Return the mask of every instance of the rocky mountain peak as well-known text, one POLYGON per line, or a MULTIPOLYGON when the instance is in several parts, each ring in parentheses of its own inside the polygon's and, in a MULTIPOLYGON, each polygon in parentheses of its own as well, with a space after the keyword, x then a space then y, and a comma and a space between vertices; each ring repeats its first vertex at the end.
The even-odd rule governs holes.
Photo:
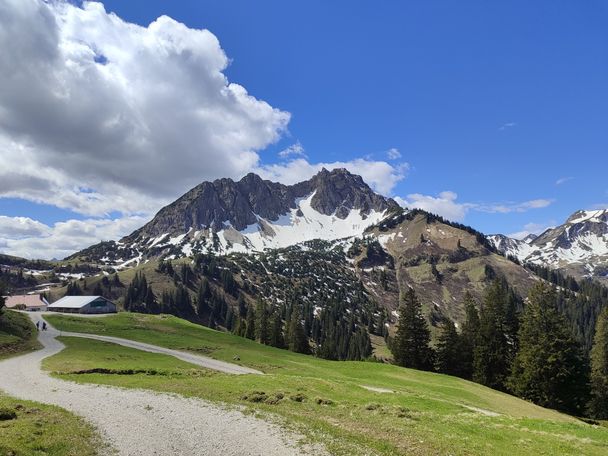
MULTIPOLYGON (((304 217, 299 202, 309 199, 306 203, 315 212, 306 217, 306 224, 317 217, 313 215, 330 216, 344 221, 354 210, 363 221, 373 212, 376 216, 391 208, 398 207, 395 201, 375 193, 361 178, 345 169, 328 170, 324 168, 312 178, 293 185, 286 185, 262 179, 258 174, 250 173, 237 181, 229 178, 224 178, 199 184, 174 202, 160 210, 153 220, 140 229, 123 239, 124 243, 131 244, 163 235, 177 236, 191 231, 210 230, 214 232, 230 229, 238 232, 262 230, 267 237, 272 237, 277 231, 269 226, 287 216, 293 222, 293 217, 304 217)), ((238 236, 232 235, 236 243, 242 241, 238 236)), ((323 237, 322 229, 316 228, 320 237, 323 237)))
POLYGON ((396 202, 375 193, 363 180, 361 176, 355 175, 342 167, 331 171, 324 168, 308 182, 309 189, 315 192, 311 203, 313 208, 322 214, 329 215, 335 214, 335 216, 342 219, 346 218, 351 209, 359 209, 365 217, 371 210, 383 211, 392 207, 398 207, 396 202))

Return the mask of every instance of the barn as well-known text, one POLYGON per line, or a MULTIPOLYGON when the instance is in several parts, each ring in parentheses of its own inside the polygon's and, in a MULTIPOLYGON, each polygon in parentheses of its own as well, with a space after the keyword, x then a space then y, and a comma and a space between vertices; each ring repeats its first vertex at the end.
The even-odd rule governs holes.
POLYGON ((30 294, 26 295, 18 295, 10 296, 6 297, 5 306, 8 308, 17 310, 38 311, 46 311, 49 304, 43 296, 39 294, 30 294))
POLYGON ((49 311, 68 313, 91 314, 117 313, 117 308, 115 304, 109 300, 101 296, 65 296, 47 307, 49 311))

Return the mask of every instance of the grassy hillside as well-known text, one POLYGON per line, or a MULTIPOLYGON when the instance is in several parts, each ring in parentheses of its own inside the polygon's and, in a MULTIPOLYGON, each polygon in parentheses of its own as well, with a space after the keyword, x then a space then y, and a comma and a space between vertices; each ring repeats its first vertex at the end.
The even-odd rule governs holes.
POLYGON ((102 447, 102 443, 92 427, 79 418, 60 408, 27 401, 13 399, 0 393, 0 455, 25 455, 70 456, 93 456, 99 454, 98 450, 102 447))
POLYGON ((276 349, 228 334, 215 331, 168 316, 151 316, 126 313, 95 319, 51 315, 48 320, 60 330, 106 334, 204 354, 230 362, 238 355, 239 363, 262 370, 266 375, 233 376, 203 370, 161 355, 153 355, 101 342, 63 337, 68 349, 44 362, 46 368, 69 380, 169 391, 242 406, 259 413, 269 412, 278 415, 313 439, 324 442, 334 454, 456 454, 460 455, 485 454, 502 455, 533 454, 606 454, 608 450, 608 429, 589 425, 567 416, 458 378, 401 368, 385 364, 358 362, 333 362, 276 349))
POLYGON ((0 314, 0 359, 33 350, 37 349, 41 346, 36 339, 37 335, 36 329, 27 315, 17 312, 4 309, 0 314))
POLYGON ((512 288, 523 298, 538 279, 531 272, 496 253, 479 233, 446 223, 441 219, 418 210, 410 214, 396 215, 394 221, 388 218, 385 224, 370 229, 369 233, 374 234, 394 260, 394 275, 398 285, 396 292, 385 306, 390 308, 390 302, 398 303, 398 290, 405 290, 410 286, 414 288, 429 315, 436 315, 429 320, 438 320, 440 315, 461 323, 464 317, 463 303, 466 292, 470 293, 480 302, 486 287, 495 276, 504 276, 512 288))

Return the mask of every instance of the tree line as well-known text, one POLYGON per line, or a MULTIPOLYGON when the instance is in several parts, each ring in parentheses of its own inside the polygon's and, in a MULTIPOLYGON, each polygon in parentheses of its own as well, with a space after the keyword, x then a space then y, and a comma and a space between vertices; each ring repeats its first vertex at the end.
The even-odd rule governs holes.
POLYGON ((156 296, 144 273, 138 272, 125 291, 124 308, 128 311, 154 314, 167 313, 213 328, 222 327, 235 334, 268 345, 300 353, 311 354, 328 359, 343 360, 359 360, 369 358, 372 352, 369 332, 385 334, 386 312, 380 312, 377 318, 372 308, 353 313, 354 308, 364 308, 360 302, 348 302, 343 295, 321 301, 307 299, 305 290, 299 288, 293 289, 287 302, 275 302, 270 304, 260 297, 254 304, 246 299, 229 269, 219 267, 213 258, 200 255, 193 268, 187 264, 180 265, 177 269, 168 261, 160 261, 157 271, 170 276, 173 280, 173 286, 164 290, 156 296), (236 306, 229 302, 236 296, 236 306))
POLYGON ((396 364, 405 367, 438 372, 461 377, 520 397, 542 406, 559 410, 575 415, 603 419, 608 418, 608 310, 602 311, 596 326, 590 360, 565 317, 559 309, 559 296, 554 287, 541 281, 531 290, 524 304, 503 279, 496 279, 487 289, 482 302, 478 307, 470 294, 464 298, 465 319, 459 332, 451 320, 443 321, 436 346, 432 348, 430 331, 422 310, 422 306, 413 289, 409 289, 402 298, 396 334, 389 342, 396 364))

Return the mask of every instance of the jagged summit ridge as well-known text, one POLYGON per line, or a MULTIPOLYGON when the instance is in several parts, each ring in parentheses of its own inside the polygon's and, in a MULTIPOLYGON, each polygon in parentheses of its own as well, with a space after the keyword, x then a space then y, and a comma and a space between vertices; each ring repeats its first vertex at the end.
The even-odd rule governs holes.
POLYGON ((324 169, 310 179, 290 186, 265 180, 251 172, 238 181, 226 178, 200 184, 169 205, 160 210, 153 220, 136 232, 137 236, 144 235, 150 237, 168 233, 173 234, 195 229, 210 229, 219 231, 229 226, 238 231, 243 230, 262 219, 272 222, 296 208, 298 200, 314 194, 311 200, 311 208, 323 215, 333 215, 340 219, 345 219, 351 210, 356 209, 365 217, 372 211, 381 212, 398 204, 392 200, 378 195, 358 176, 352 174, 343 168, 330 171, 324 169))
POLYGON ((201 183, 173 202, 159 211, 153 220, 115 244, 113 249, 97 259, 105 264, 126 265, 146 258, 159 256, 172 257, 188 256, 194 253, 222 253, 259 251, 271 248, 279 248, 314 239, 332 240, 362 234, 367 227, 378 222, 391 210, 399 207, 395 201, 375 193, 360 177, 344 169, 323 170, 310 179, 293 185, 286 185, 266 180, 255 174, 251 173, 236 181, 226 178, 201 183))

